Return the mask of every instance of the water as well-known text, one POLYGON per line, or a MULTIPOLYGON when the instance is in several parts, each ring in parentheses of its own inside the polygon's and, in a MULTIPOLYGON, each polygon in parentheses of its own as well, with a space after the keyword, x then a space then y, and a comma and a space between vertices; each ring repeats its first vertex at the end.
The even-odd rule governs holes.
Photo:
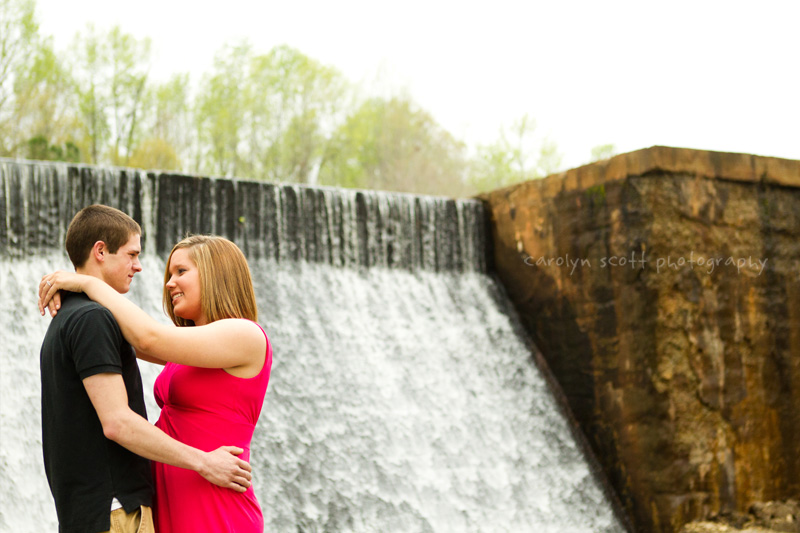
MULTIPOLYGON (((38 350, 49 320, 39 316, 35 306, 36 285, 42 273, 70 265, 56 244, 77 204, 68 209, 30 198, 34 173, 39 175, 39 197, 79 203, 100 200, 137 212, 147 234, 143 271, 134 282, 131 298, 164 322, 160 307, 164 250, 188 225, 201 224, 237 239, 250 258, 262 322, 274 345, 273 374, 253 444, 254 483, 269 531, 504 532, 583 532, 624 531, 532 357, 503 290, 487 271, 482 213, 477 202, 378 194, 179 178, 192 186, 177 195, 169 178, 137 173, 123 185, 118 171, 0 161, 0 214, 5 221, 0 262, 0 482, 0 532, 56 530, 55 514, 42 466, 38 350), (71 174, 84 177, 96 197, 64 187, 71 174), (225 208, 243 199, 252 202, 250 210, 225 208), (219 199, 214 209, 202 203, 202 195, 219 199), (176 200, 171 204, 164 190, 171 187, 176 200)), ((158 367, 141 362, 146 392, 150 395, 158 367)), ((157 419, 157 408, 149 398, 149 418, 157 419)))

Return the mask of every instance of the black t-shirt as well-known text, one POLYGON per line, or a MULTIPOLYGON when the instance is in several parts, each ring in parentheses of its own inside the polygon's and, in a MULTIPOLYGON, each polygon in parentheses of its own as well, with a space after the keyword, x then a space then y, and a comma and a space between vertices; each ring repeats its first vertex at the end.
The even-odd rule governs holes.
POLYGON ((128 513, 143 505, 151 505, 153 489, 149 461, 131 452, 104 436, 102 425, 81 380, 96 374, 110 372, 122 375, 127 392, 129 406, 135 412, 146 418, 141 378, 134 351, 122 335, 118 325, 109 311, 82 294, 63 293, 62 306, 48 328, 41 351, 43 453, 46 473, 55 502, 59 521, 59 531, 65 533, 94 533, 110 530, 110 509, 112 498, 116 497, 128 513))

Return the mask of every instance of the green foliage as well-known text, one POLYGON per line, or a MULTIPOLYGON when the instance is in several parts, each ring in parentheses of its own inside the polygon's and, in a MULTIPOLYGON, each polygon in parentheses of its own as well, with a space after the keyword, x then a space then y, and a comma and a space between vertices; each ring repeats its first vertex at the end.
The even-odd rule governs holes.
POLYGON ((188 164, 193 161, 192 146, 195 132, 192 111, 190 107, 189 82, 189 74, 175 74, 167 81, 148 89, 144 97, 143 112, 139 127, 140 133, 127 162, 128 166, 140 168, 170 170, 192 169, 188 164))
POLYGON ((66 142, 63 146, 49 144, 48 139, 41 134, 32 138, 27 141, 27 153, 26 157, 29 159, 42 160, 49 160, 75 162, 80 162, 80 151, 78 147, 70 141, 66 142))
POLYGON ((258 55, 247 42, 225 47, 217 53, 212 70, 193 87, 187 74, 178 74, 163 83, 154 83, 147 77, 151 43, 122 32, 119 27, 97 32, 91 25, 78 35, 64 57, 54 51, 50 40, 39 37, 33 0, 0 0, 0 155, 120 165, 278 181, 462 196, 546 175, 558 169, 561 158, 553 141, 534 141, 535 122, 525 115, 494 143, 478 147, 476 158, 467 159, 464 146, 408 97, 356 99, 354 88, 332 67, 324 65, 289 46, 280 46, 258 55))
POLYGON ((248 175, 247 171, 240 171, 243 159, 240 153, 240 140, 244 132, 247 67, 252 52, 249 45, 244 44, 237 47, 227 48, 217 55, 214 62, 214 73, 204 78, 195 105, 195 114, 199 140, 203 148, 201 165, 201 171, 222 175, 248 175))
POLYGON ((14 87, 17 78, 25 74, 27 60, 38 43, 38 27, 34 15, 34 3, 30 0, 0 0, 0 155, 14 155, 20 143, 16 134, 16 121, 18 117, 15 111, 15 94, 14 87))
POLYGON ((127 164, 133 150, 145 98, 150 46, 149 39, 137 40, 133 36, 123 33, 117 25, 106 33, 98 33, 90 24, 84 33, 77 35, 72 48, 74 84, 84 131, 84 143, 88 146, 89 162, 98 163, 107 161, 113 164, 127 164))
POLYGON ((126 166, 147 169, 174 170, 180 170, 180 165, 178 157, 172 145, 163 139, 153 137, 149 137, 137 145, 130 157, 126 166))
POLYGON ((245 43, 234 47, 227 47, 217 56, 212 74, 204 78, 195 108, 199 140, 203 148, 201 169, 215 173, 254 177, 278 181, 305 183, 314 182, 329 133, 333 129, 342 99, 348 88, 338 72, 287 46, 278 46, 265 55, 255 55, 249 45, 245 43))
POLYGON ((109 119, 106 108, 107 104, 107 98, 104 89, 107 85, 107 81, 103 67, 105 62, 104 49, 100 40, 93 27, 89 25, 84 36, 76 39, 72 53, 73 57, 73 70, 75 77, 75 90, 84 133, 82 141, 87 147, 88 163, 100 163, 100 153, 110 133, 109 119))
POLYGON ((53 49, 51 39, 43 39, 39 36, 32 2, 0 0, 0 17, 2 56, 3 81, 0 91, 2 103, 0 111, 0 155, 74 160, 81 154, 75 143, 79 130, 71 76, 53 49))
POLYGON ((217 57, 212 75, 205 78, 195 107, 200 143, 203 148, 202 168, 220 174, 229 174, 300 183, 313 183, 325 148, 325 144, 339 114, 339 105, 349 88, 338 72, 321 64, 290 47, 280 45, 265 55, 255 55, 247 43, 224 49, 217 57))
POLYGON ((50 154, 50 148, 47 139, 42 136, 37 136, 28 140, 28 159, 45 160, 51 159, 50 154))
POLYGON ((5 111, 10 99, 15 78, 25 71, 25 64, 31 52, 35 47, 38 40, 38 25, 35 20, 34 5, 33 0, 0 0, 0 111, 5 111))
POLYGON ((499 139, 494 144, 479 146, 470 173, 469 182, 480 192, 508 186, 520 182, 543 177, 557 171, 561 164, 562 157, 553 141, 546 139, 537 144, 534 134, 536 128, 535 121, 526 114, 512 124, 509 132, 502 128, 499 139))
POLYGON ((594 162, 610 158, 617 154, 616 149, 614 144, 605 144, 593 147, 591 151, 591 158, 590 162, 594 162))
POLYGON ((562 167, 563 155, 558 151, 557 144, 552 140, 548 138, 543 140, 539 148, 539 156, 536 165, 537 170, 542 177, 558 172, 562 167))
POLYGON ((111 163, 118 164, 126 164, 133 150, 135 140, 138 133, 137 128, 141 119, 147 86, 147 73, 149 69, 150 45, 149 39, 137 40, 131 35, 122 33, 119 27, 115 25, 105 37, 105 44, 108 64, 105 66, 110 76, 109 98, 111 111, 113 152, 111 163))
POLYGON ((70 72, 65 68, 54 51, 49 40, 39 42, 24 75, 17 78, 15 85, 15 108, 17 119, 17 138, 25 138, 44 137, 51 146, 73 143, 80 135, 80 123, 75 108, 75 97, 71 89, 73 83, 70 72))
POLYGON ((337 118, 340 103, 348 90, 347 85, 336 70, 323 65, 292 48, 285 46, 278 46, 265 56, 253 58, 253 86, 260 89, 255 100, 259 102, 268 126, 266 130, 269 147, 262 157, 261 163, 267 179, 307 183, 315 181, 314 171, 319 165, 324 151, 327 133, 332 130, 337 118))
POLYGON ((585 193, 595 207, 598 207, 605 204, 606 198, 606 193, 604 184, 598 184, 600 185, 593 186, 586 189, 585 193))
POLYGON ((428 113, 417 108, 409 99, 395 98, 388 100, 373 98, 363 103, 333 135, 320 170, 320 183, 349 187, 391 190, 442 195, 462 195, 466 189, 462 181, 465 166, 463 145, 438 125, 428 113))

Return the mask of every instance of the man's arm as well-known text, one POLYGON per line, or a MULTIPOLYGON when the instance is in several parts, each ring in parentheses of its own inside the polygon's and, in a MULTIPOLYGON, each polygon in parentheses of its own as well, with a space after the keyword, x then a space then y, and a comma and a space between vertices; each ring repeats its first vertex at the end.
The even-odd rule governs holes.
POLYGON ((129 408, 126 389, 121 375, 113 373, 100 373, 84 379, 83 382, 92 403, 100 419, 105 436, 134 453, 148 459, 195 471, 207 480, 219 486, 243 492, 251 485, 250 465, 235 456, 243 452, 240 448, 224 446, 210 452, 204 452, 173 439, 129 408))

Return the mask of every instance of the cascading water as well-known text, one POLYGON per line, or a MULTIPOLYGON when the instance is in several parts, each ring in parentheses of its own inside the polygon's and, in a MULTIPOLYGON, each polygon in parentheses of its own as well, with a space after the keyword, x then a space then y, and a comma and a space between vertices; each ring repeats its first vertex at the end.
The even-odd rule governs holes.
MULTIPOLYGON (((144 233, 143 271, 134 282, 131 298, 165 323, 160 303, 164 259, 172 244, 187 232, 222 234, 236 241, 248 257, 254 277, 261 321, 272 341, 275 355, 271 383, 253 443, 254 482, 269 531, 447 532, 452 531, 610 532, 626 531, 533 358, 503 290, 488 272, 483 207, 477 202, 372 192, 359 192, 147 173, 131 170, 0 160, 0 466, 0 531, 19 532, 56 530, 55 512, 42 466, 38 350, 50 318, 39 317, 35 304, 36 287, 41 275, 55 268, 70 268, 62 244, 69 219, 83 206, 97 202, 121 208, 142 223, 144 233)), ((141 362, 147 396, 159 367, 141 362)), ((157 408, 151 400, 148 409, 151 420, 158 418, 157 408)))

